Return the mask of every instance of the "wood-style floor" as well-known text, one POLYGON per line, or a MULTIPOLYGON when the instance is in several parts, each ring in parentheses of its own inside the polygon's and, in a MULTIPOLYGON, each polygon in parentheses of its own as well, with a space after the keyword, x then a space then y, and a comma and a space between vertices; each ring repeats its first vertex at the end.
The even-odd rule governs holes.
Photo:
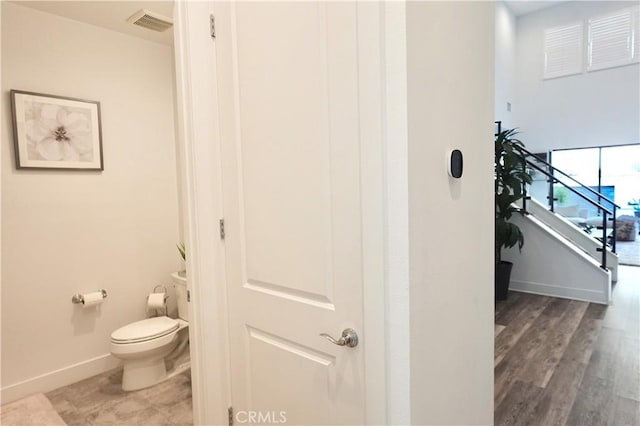
POLYGON ((583 302, 511 292, 507 301, 496 302, 495 327, 495 425, 546 425, 605 426, 640 425, 640 267, 620 266, 619 279, 613 290, 613 303, 609 307, 583 302))

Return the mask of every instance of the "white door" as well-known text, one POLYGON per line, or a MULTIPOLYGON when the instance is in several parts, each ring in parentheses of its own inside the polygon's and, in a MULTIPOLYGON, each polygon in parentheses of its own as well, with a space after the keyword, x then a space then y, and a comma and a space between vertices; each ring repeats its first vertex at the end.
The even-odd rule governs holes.
POLYGON ((303 2, 216 3, 216 40, 224 212, 232 403, 238 422, 306 424, 364 424, 365 418, 363 295, 362 230, 360 154, 357 7, 355 3, 303 2), (338 346, 319 335, 325 332, 338 339, 348 327, 356 331, 361 341, 356 347, 338 346))

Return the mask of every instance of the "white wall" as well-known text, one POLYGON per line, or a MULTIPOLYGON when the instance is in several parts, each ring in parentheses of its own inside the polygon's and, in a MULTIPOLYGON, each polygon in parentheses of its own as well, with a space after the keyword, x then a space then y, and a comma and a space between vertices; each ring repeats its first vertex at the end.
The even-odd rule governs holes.
POLYGON ((411 424, 493 424, 493 364, 494 318, 493 259, 493 164, 494 64, 494 4, 490 2, 407 2, 408 129, 409 139, 409 206, 411 323, 411 424), (464 174, 456 181, 448 176, 446 164, 448 150, 460 148, 464 156, 464 174))
POLYGON ((637 4, 637 2, 598 1, 588 2, 568 2, 517 18, 516 70, 516 102, 513 108, 516 124, 522 131, 521 137, 528 149, 538 153, 553 148, 561 148, 640 143, 640 66, 637 64, 548 80, 542 80, 543 70, 543 33, 545 29, 574 22, 637 4))
POLYGON ((507 7, 504 2, 495 2, 495 107, 494 119, 497 121, 502 121, 502 128, 504 129, 516 127, 513 118, 513 110, 515 98, 515 58, 516 36, 516 19, 512 12, 507 7), (508 110, 507 103, 511 103, 511 111, 508 110))
POLYGON ((42 391, 97 372, 113 365, 108 356, 110 335, 117 327, 145 317, 145 297, 156 284, 170 285, 169 274, 180 265, 175 245, 178 240, 178 222, 171 48, 2 1, 2 319, 2 374, 3 402, 28 391, 42 391), (105 171, 97 172, 16 170, 10 125, 9 88, 96 100, 101 101, 105 171), (73 293, 92 291, 105 288, 110 296, 98 310, 84 310, 70 301, 73 293))

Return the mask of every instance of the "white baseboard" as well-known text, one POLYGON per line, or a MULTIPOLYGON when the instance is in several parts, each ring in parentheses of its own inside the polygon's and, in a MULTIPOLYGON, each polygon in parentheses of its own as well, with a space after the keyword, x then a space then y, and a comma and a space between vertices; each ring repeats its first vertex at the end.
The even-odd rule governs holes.
POLYGON ((44 393, 76 382, 113 369, 121 365, 121 361, 108 354, 97 357, 50 372, 27 380, 3 387, 0 391, 0 402, 4 404, 24 397, 36 393, 44 393))
POLYGON ((540 283, 515 280, 511 280, 509 289, 515 291, 555 297, 602 304, 608 304, 608 293, 605 289, 599 291, 567 287, 540 283))

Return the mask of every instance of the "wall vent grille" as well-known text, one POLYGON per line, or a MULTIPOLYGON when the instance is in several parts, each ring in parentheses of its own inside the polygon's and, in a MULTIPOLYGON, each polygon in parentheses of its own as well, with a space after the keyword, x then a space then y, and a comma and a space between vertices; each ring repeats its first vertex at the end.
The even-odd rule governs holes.
POLYGON ((142 9, 137 12, 127 19, 127 22, 146 28, 151 30, 160 32, 165 31, 173 26, 173 22, 172 19, 154 12, 142 9))

